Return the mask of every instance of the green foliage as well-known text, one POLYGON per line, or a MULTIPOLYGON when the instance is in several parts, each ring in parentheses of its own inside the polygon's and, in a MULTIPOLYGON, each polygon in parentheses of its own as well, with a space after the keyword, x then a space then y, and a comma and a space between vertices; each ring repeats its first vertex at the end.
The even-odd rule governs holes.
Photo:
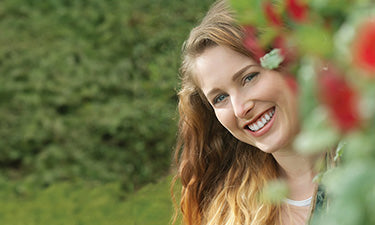
POLYGON ((331 34, 324 29, 320 26, 312 25, 304 25, 299 27, 296 32, 295 36, 295 40, 302 53, 307 53, 311 55, 326 56, 332 53, 333 44, 331 34))
POLYGON ((273 49, 273 50, 265 55, 260 59, 261 63, 261 66, 267 69, 271 69, 270 70, 277 68, 281 64, 284 59, 280 52, 280 49, 273 49))
MULTIPOLYGON (((320 211, 316 211, 310 224, 315 225, 327 224, 332 225, 338 225, 375 224, 374 204, 375 200, 375 141, 374 137, 375 131, 375 63, 374 59, 375 53, 374 45, 375 37, 374 23, 375 15, 375 6, 371 0, 354 1, 350 0, 325 0, 297 1, 286 3, 284 9, 278 4, 269 4, 268 8, 262 9, 255 5, 260 1, 239 1, 231 0, 233 7, 240 15, 240 23, 263 31, 264 20, 265 14, 269 27, 286 40, 284 50, 290 50, 293 56, 288 64, 283 66, 282 70, 296 75, 298 82, 300 113, 302 123, 301 130, 293 143, 295 148, 303 153, 310 154, 332 149, 338 144, 334 161, 341 163, 335 168, 328 168, 314 179, 327 190, 327 206, 320 211), (256 14, 253 10, 260 10, 256 14), (252 16, 246 15, 253 12, 252 16)), ((272 46, 263 45, 258 47, 280 48, 280 43, 273 44, 269 37, 259 36, 255 38, 249 35, 254 43, 268 43, 272 46)), ((277 200, 279 184, 273 184, 275 190, 270 191, 272 198, 277 200)), ((315 167, 321 168, 323 163, 319 161, 315 167)), ((280 1, 266 1, 270 3, 280 1)))
POLYGON ((45 189, 34 190, 30 196, 20 196, 12 192, 14 183, 2 183, 2 188, 0 191, 0 199, 2 203, 0 207, 0 220, 2 224, 23 225, 64 225, 68 224, 75 225, 134 225, 138 224, 147 225, 164 225, 168 224, 173 213, 172 205, 169 192, 170 178, 164 179, 154 184, 149 184, 142 188, 135 194, 127 197, 124 201, 120 182, 113 182, 105 184, 99 184, 83 182, 69 183, 56 183, 45 189))
POLYGON ((0 2, 0 29, 2 33, 0 37, 0 134, 0 163, 3 175, 12 178, 27 178, 25 186, 32 186, 38 184, 48 185, 58 180, 79 179, 98 180, 108 182, 122 180, 124 190, 131 190, 166 173, 170 165, 170 157, 174 144, 176 128, 176 99, 175 90, 177 83, 180 48, 190 29, 207 8, 209 2, 202 3, 197 0, 189 0, 182 3, 170 0, 140 1, 60 0, 35 1, 15 0, 5 0, 0 2))
POLYGON ((333 146, 339 141, 340 135, 339 131, 330 125, 328 121, 328 113, 322 106, 313 110, 307 118, 300 133, 296 138, 294 142, 294 147, 304 154, 311 154, 319 152, 323 149, 327 149, 327 146, 333 146))
POLYGON ((262 11, 262 1, 260 0, 230 0, 230 3, 232 7, 237 13, 238 18, 237 18, 240 23, 245 24, 253 24, 258 26, 262 26, 262 27, 266 25, 266 20, 264 15, 262 11))
POLYGON ((289 192, 288 187, 285 181, 281 180, 272 180, 264 187, 262 191, 263 191, 262 196, 261 196, 264 201, 276 203, 283 203, 281 202, 285 199, 289 192))

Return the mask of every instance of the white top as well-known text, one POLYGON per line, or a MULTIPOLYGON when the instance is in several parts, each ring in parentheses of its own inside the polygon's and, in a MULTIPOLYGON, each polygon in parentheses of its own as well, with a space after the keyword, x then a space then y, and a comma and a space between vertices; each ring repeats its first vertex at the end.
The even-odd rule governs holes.
POLYGON ((285 200, 286 203, 290 205, 298 206, 299 207, 310 206, 312 201, 312 196, 307 199, 298 201, 289 199, 288 198, 286 199, 285 200))

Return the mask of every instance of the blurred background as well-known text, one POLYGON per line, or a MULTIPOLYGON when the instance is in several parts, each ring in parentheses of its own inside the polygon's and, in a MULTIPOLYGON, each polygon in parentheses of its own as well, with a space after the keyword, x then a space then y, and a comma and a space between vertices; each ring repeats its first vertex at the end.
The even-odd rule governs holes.
POLYGON ((198 21, 213 1, 186 0, 182 1, 162 0, 0 0, 0 215, 0 223, 5 225, 64 224, 74 225, 117 224, 168 224, 173 211, 169 190, 171 175, 171 160, 176 137, 178 73, 181 46, 189 31, 198 21))

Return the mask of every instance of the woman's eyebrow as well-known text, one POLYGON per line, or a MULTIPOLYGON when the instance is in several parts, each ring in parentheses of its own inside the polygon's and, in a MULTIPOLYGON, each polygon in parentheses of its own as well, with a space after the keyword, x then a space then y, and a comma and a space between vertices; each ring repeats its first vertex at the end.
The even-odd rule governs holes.
POLYGON ((244 67, 235 73, 232 77, 232 81, 236 81, 239 77, 251 67, 253 66, 257 66, 255 65, 249 64, 251 65, 248 65, 244 67))
POLYGON ((214 96, 216 93, 220 92, 220 89, 216 88, 215 88, 213 89, 212 89, 208 92, 206 96, 207 96, 208 99, 211 99, 213 95, 214 96))

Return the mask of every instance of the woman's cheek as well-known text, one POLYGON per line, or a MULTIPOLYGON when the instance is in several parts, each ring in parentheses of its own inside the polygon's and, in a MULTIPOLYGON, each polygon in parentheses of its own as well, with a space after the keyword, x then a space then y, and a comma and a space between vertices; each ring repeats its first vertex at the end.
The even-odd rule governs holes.
POLYGON ((225 112, 224 114, 223 109, 215 109, 215 113, 216 117, 221 124, 225 127, 226 127, 225 123, 226 124, 225 120, 226 122, 225 116, 225 112))
POLYGON ((234 114, 232 110, 228 109, 216 109, 215 112, 216 116, 219 121, 225 128, 231 132, 232 132, 233 128, 234 120, 235 122, 234 115, 234 114))

